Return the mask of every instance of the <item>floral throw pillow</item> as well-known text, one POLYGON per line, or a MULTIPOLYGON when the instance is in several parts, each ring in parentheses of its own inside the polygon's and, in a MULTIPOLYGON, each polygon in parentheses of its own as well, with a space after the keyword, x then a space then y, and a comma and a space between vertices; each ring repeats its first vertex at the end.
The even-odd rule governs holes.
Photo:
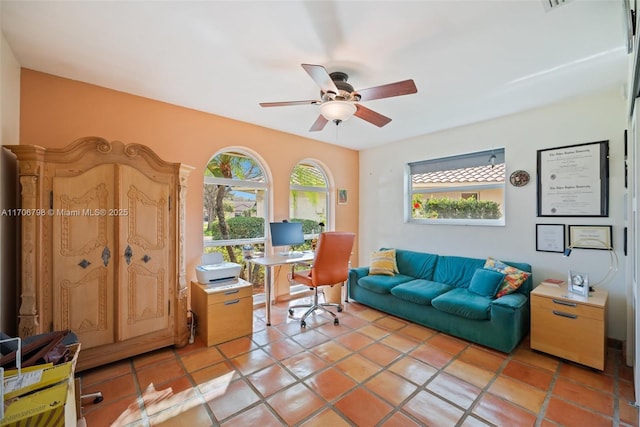
POLYGON ((505 274, 505 277, 496 294, 496 298, 509 294, 517 290, 529 277, 532 273, 525 272, 514 267, 508 265, 503 262, 490 257, 488 257, 483 268, 496 271, 505 274))
POLYGON ((398 271, 396 260, 396 256, 395 249, 391 249, 389 250, 385 250, 379 251, 372 253, 370 258, 369 275, 381 275, 394 276, 398 271))

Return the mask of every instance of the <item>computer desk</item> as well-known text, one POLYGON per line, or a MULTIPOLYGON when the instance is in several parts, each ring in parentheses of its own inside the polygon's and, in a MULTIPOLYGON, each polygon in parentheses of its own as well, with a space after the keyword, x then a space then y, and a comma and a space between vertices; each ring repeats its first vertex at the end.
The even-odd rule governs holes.
POLYGON ((273 255, 246 259, 246 261, 257 265, 261 265, 265 267, 265 296, 266 318, 266 322, 267 326, 271 326, 271 298, 272 276, 272 267, 283 265, 288 265, 297 263, 313 261, 315 253, 311 251, 303 251, 300 256, 295 256, 289 255, 285 256, 281 255, 273 255))

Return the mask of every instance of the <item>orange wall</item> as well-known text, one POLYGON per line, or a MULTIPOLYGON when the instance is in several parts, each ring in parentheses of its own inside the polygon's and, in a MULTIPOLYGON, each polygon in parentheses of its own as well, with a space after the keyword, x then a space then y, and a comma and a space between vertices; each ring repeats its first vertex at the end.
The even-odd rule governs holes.
MULTIPOLYGON (((63 147, 80 137, 97 136, 126 143, 141 143, 153 149, 163 160, 182 163, 195 167, 189 178, 187 202, 186 258, 187 266, 187 278, 195 280, 195 269, 202 251, 202 217, 203 171, 209 159, 219 150, 229 146, 241 146, 257 153, 270 168, 273 180, 273 217, 278 220, 288 216, 288 187, 290 171, 301 159, 312 158, 327 166, 334 178, 336 187, 349 190, 349 204, 335 206, 336 230, 358 231, 358 152, 332 145, 205 113, 27 69, 21 70, 20 144, 31 144, 46 147, 63 147)), ((359 260, 356 246, 352 260, 359 260)))

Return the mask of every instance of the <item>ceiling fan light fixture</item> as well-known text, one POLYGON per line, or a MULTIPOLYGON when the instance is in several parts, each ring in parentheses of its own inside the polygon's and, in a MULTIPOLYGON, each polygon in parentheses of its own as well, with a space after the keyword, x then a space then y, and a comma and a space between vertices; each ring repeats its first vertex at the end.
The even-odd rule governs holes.
POLYGON ((335 101, 327 101, 320 105, 320 114, 330 121, 344 121, 348 119, 356 113, 357 109, 354 103, 347 101, 333 100, 335 101))

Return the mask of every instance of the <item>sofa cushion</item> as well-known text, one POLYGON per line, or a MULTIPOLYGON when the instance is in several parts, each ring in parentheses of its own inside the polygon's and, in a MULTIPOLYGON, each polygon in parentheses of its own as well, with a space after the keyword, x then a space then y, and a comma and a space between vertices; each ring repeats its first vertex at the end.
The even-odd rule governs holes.
POLYGON ((468 288, 470 292, 480 295, 492 298, 495 296, 505 277, 505 274, 497 271, 484 269, 477 269, 472 278, 468 288))
POLYGON ((396 252, 396 259, 399 272, 405 275, 413 277, 418 279, 433 280, 433 275, 438 257, 438 255, 431 254, 398 249, 396 252))
POLYGON ((438 256, 438 258, 434 273, 433 281, 444 283, 457 287, 467 288, 476 270, 483 267, 485 260, 481 259, 453 256, 438 256))
POLYGON ((492 300, 491 298, 472 293, 468 289, 460 288, 455 288, 437 297, 432 300, 432 306, 438 310, 462 317, 474 320, 488 320, 490 316, 490 307, 492 300))
POLYGON ((359 279, 357 283, 360 286, 370 291, 382 294, 386 294, 390 293, 391 289, 403 283, 413 280, 413 278, 411 277, 398 274, 394 276, 372 275, 365 276, 359 279))
POLYGON ((391 289, 391 294, 400 299, 414 303, 424 305, 430 305, 432 300, 438 296, 454 288, 448 285, 421 279, 416 279, 399 285, 391 289))
POLYGON ((494 258, 488 257, 483 268, 497 271, 505 274, 504 280, 496 294, 497 298, 511 293, 515 291, 528 279, 531 274, 527 272, 520 270, 494 258))
POLYGON ((381 275, 392 276, 399 271, 396 262, 396 253, 395 249, 389 249, 371 253, 370 259, 369 274, 374 275, 381 275))

